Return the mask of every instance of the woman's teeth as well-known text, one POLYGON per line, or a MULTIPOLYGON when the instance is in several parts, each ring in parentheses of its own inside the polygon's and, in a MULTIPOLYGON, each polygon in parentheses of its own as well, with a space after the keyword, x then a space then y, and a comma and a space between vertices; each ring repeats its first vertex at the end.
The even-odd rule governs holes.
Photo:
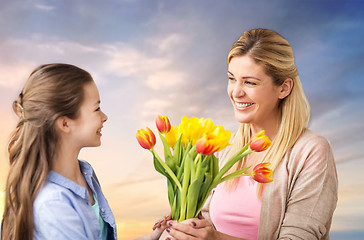
POLYGON ((253 103, 236 103, 236 106, 240 108, 245 108, 249 106, 253 105, 253 103))

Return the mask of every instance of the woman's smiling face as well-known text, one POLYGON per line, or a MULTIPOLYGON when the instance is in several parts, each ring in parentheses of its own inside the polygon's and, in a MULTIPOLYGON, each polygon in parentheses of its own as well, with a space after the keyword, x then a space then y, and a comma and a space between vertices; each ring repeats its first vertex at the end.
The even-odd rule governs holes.
POLYGON ((271 123, 275 124, 280 121, 280 114, 279 105, 281 88, 273 83, 273 79, 265 73, 264 68, 262 65, 256 63, 251 57, 245 55, 243 56, 236 56, 232 58, 228 66, 228 73, 229 81, 227 89, 230 98, 234 107, 235 117, 238 122, 243 123, 248 123, 253 124, 262 128, 272 127, 271 123))

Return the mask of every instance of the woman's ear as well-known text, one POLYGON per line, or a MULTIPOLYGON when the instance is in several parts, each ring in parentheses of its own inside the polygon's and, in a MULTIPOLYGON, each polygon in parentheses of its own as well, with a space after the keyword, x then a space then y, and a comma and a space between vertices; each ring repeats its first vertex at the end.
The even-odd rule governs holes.
POLYGON ((279 99, 283 99, 289 95, 290 94, 293 87, 293 80, 291 78, 287 78, 280 87, 279 98, 279 99))
POLYGON ((57 118, 55 123, 57 130, 61 132, 62 133, 69 133, 70 131, 69 120, 70 119, 65 116, 60 116, 62 117, 57 118))

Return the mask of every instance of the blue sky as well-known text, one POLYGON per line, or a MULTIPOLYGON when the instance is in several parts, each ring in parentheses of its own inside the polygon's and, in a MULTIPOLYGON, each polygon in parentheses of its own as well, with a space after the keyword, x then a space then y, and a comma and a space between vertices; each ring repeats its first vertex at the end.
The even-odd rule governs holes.
POLYGON ((156 114, 169 115, 173 125, 177 125, 183 115, 209 118, 233 132, 237 127, 226 91, 226 56, 231 46, 245 31, 258 27, 274 29, 290 42, 293 48, 300 77, 312 108, 310 128, 328 139, 333 147, 339 175, 339 201, 332 226, 332 239, 361 239, 364 235, 364 178, 362 172, 364 165, 364 123, 364 94, 363 68, 364 50, 362 44, 364 37, 364 1, 337 1, 245 1, 241 0, 211 1, 193 1, 107 0, 103 1, 83 0, 47 0, 10 1, 0 0, 0 166, 0 188, 3 188, 6 174, 6 144, 10 133, 16 123, 16 118, 11 109, 11 103, 16 97, 30 72, 38 65, 51 62, 64 62, 74 64, 88 70, 93 76, 98 86, 102 100, 102 109, 110 116, 103 131, 103 144, 100 148, 86 149, 81 153, 81 157, 91 162, 98 174, 119 225, 119 235, 121 239, 129 239, 137 233, 148 232, 154 221, 168 211, 164 179, 154 171, 150 155, 139 147, 135 139, 135 131, 148 125, 155 130, 153 122, 156 114))

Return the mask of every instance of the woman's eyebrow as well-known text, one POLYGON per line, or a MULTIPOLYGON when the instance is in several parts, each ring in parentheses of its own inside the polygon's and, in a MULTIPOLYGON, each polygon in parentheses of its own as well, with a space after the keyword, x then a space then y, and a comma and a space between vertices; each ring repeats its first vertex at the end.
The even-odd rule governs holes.
MULTIPOLYGON (((250 76, 243 76, 245 77, 241 77, 241 79, 255 79, 261 81, 261 79, 256 77, 250 76)), ((229 74, 233 76, 235 75, 233 74, 229 71, 227 72, 229 76, 229 74)))

